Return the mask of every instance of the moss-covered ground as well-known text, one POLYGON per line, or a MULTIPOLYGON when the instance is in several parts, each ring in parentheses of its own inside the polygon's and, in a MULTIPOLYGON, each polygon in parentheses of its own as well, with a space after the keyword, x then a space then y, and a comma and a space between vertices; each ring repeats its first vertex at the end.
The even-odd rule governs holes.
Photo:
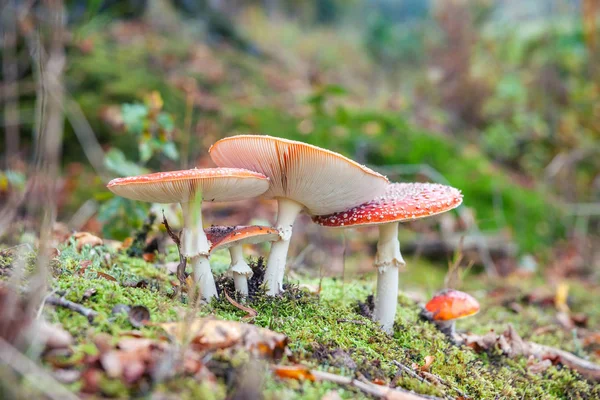
MULTIPOLYGON (((420 319, 415 293, 426 296, 443 284, 444 269, 419 260, 402 276, 405 293, 399 296, 399 307, 393 336, 386 335, 370 320, 360 314, 358 304, 373 292, 374 276, 369 274, 346 279, 298 277, 292 273, 291 286, 283 297, 274 299, 258 295, 247 304, 259 313, 251 319, 244 319, 246 313, 223 299, 197 309, 197 316, 214 315, 221 318, 255 324, 287 335, 292 356, 284 359, 283 363, 297 362, 308 367, 395 385, 424 394, 458 397, 465 394, 474 399, 591 399, 600 397, 600 386, 584 380, 578 373, 560 366, 553 366, 540 373, 529 372, 526 358, 509 359, 493 351, 479 354, 468 348, 454 346, 431 324, 420 319), (426 355, 435 357, 429 371, 446 381, 445 385, 433 385, 399 373, 395 360, 407 366, 424 364, 426 355)), ((130 258, 101 246, 93 249, 86 247, 79 254, 72 244, 64 247, 53 263, 52 289, 70 300, 96 311, 98 315, 91 324, 84 316, 63 308, 45 307, 44 314, 50 321, 59 323, 74 336, 75 342, 70 360, 83 359, 85 355, 97 353, 94 337, 101 332, 109 334, 115 342, 124 333, 134 330, 145 337, 157 337, 163 333, 160 327, 151 325, 137 330, 130 323, 126 314, 112 312, 116 305, 143 305, 150 311, 152 323, 181 320, 189 309, 186 296, 175 295, 174 286, 177 279, 165 270, 140 259, 130 258)), ((563 348, 589 357, 572 332, 561 329, 555 321, 556 311, 553 306, 544 306, 523 300, 544 283, 538 278, 530 279, 525 287, 519 280, 489 281, 481 276, 472 275, 465 278, 463 287, 482 302, 482 310, 477 316, 459 322, 458 329, 484 333, 492 329, 502 331, 509 322, 527 339, 563 348)), ((251 370, 256 385, 262 385, 267 399, 298 398, 319 399, 332 390, 344 398, 361 398, 365 395, 350 388, 324 382, 282 380, 273 376, 265 363, 249 364, 243 353, 235 356, 212 355, 220 362, 217 387, 202 385, 194 378, 177 378, 144 386, 129 387, 118 380, 102 377, 100 388, 102 395, 117 397, 166 393, 182 398, 224 398, 237 390, 251 370)), ((600 294, 572 281, 568 303, 573 313, 583 312, 588 318, 588 330, 600 327, 600 294)), ((4 252, 0 262, 0 277, 9 278, 15 259, 11 252, 4 252)), ((81 381, 69 385, 73 391, 81 390, 81 381)))

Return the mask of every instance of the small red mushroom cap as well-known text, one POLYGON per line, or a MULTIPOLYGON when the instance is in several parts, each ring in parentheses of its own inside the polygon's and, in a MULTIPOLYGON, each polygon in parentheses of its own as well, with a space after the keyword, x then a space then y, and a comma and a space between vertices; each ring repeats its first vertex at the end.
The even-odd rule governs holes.
POLYGON ((211 244, 210 253, 218 249, 222 249, 241 244, 253 244, 271 241, 275 241, 279 239, 279 230, 265 226, 251 225, 253 226, 213 226, 204 230, 208 240, 211 244))
POLYGON ((425 309, 430 313, 432 321, 447 321, 466 317, 474 315, 480 310, 480 306, 476 299, 470 295, 464 292, 452 289, 446 289, 439 292, 426 304, 425 309))
POLYGON ((352 208, 345 211, 337 212, 332 214, 313 217, 313 221, 320 225, 330 227, 347 227, 363 225, 370 225, 394 222, 398 222, 431 216, 445 212, 458 207, 462 202, 463 196, 459 190, 449 186, 431 183, 393 183, 388 186, 385 194, 361 205, 352 208))

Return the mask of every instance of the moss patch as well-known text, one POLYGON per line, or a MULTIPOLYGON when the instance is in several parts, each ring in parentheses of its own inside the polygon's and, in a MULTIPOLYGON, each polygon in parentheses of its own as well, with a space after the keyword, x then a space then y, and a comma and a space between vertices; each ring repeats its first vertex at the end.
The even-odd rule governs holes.
MULTIPOLYGON (((286 293, 279 298, 265 298, 257 284, 248 305, 257 311, 258 315, 248 322, 287 334, 294 360, 308 367, 392 384, 424 394, 459 397, 461 392, 477 399, 512 398, 600 398, 600 387, 584 380, 575 372, 559 366, 551 367, 541 374, 529 373, 526 359, 510 360, 493 352, 478 354, 467 348, 454 346, 431 324, 420 319, 418 304, 401 294, 393 337, 386 335, 371 321, 358 313, 357 304, 366 300, 373 290, 374 276, 366 275, 346 282, 333 278, 318 279, 304 278, 288 283, 286 293), (423 365, 426 356, 436 357, 430 371, 444 380, 445 384, 437 385, 422 382, 399 371, 395 361, 408 365, 423 365), (321 286, 319 296, 300 289, 298 285, 321 286)), ((44 313, 51 321, 60 323, 74 335, 76 342, 70 360, 99 352, 93 339, 99 332, 108 333, 115 342, 120 334, 135 330, 125 314, 112 312, 117 305, 143 305, 150 310, 152 323, 181 320, 188 308, 186 297, 176 296, 171 284, 177 279, 164 270, 142 260, 112 252, 103 247, 84 248, 80 254, 69 244, 53 262, 53 289, 67 298, 94 310, 99 314, 91 325, 85 317, 65 309, 46 307, 44 313), (131 282, 145 282, 141 286, 131 282)), ((210 365, 216 372, 218 385, 209 390, 212 397, 218 399, 244 388, 243 383, 248 370, 255 373, 267 398, 298 398, 319 399, 329 391, 336 391, 343 398, 363 398, 363 394, 351 389, 324 382, 300 382, 275 378, 265 363, 249 361, 245 354, 237 356, 214 355, 210 365)), ((525 338, 559 346, 572 351, 579 350, 569 333, 555 329, 536 336, 535 327, 551 324, 554 311, 534 305, 525 305, 525 311, 517 313, 491 298, 483 301, 483 310, 477 317, 458 322, 458 329, 468 329, 483 333, 492 328, 502 330, 510 321, 525 338)), ((142 387, 129 387, 103 376, 100 387, 103 394, 119 397, 155 392, 175 393, 182 398, 207 398, 206 388, 191 377, 179 377, 142 387)), ((242 321, 246 313, 223 299, 199 308, 197 316, 214 315, 224 319, 242 321)), ((486 282, 472 280, 470 291, 481 299, 501 286, 522 294, 517 286, 498 283, 489 290, 482 290, 486 282)), ((138 330, 142 336, 155 337, 162 335, 161 329, 155 326, 147 326, 138 330)), ((592 306, 577 295, 571 303, 574 310, 592 306)), ((596 324, 599 311, 595 309, 590 312, 590 322, 596 324)), ((424 264, 419 267, 439 275, 435 267, 424 264)), ((232 285, 224 278, 218 278, 223 287, 232 285)), ((72 390, 80 390, 80 383, 71 385, 72 390)), ((0 266, 10 262, 3 256, 0 266)))

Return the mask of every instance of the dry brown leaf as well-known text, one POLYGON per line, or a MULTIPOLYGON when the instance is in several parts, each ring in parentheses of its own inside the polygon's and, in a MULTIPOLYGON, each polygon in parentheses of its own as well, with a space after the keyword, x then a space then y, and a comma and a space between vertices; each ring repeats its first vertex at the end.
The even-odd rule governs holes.
POLYGON ((528 359, 527 363, 528 371, 535 374, 540 374, 547 370, 549 367, 553 365, 551 360, 546 359, 541 361, 537 360, 534 356, 530 356, 528 359))
POLYGON ((247 350, 256 356, 263 356, 275 359, 281 358, 286 353, 288 339, 285 335, 252 325, 233 321, 228 321, 211 318, 198 318, 189 323, 185 321, 159 324, 168 334, 183 343, 189 342, 194 350, 199 351, 222 349, 230 348, 247 350))
POLYGON ((36 337, 45 343, 47 349, 56 349, 68 347, 73 343, 73 339, 70 333, 64 330, 61 326, 48 323, 42 320, 38 320, 34 328, 36 332, 36 337))
POLYGON ((229 296, 226 290, 224 290, 224 293, 226 298, 232 305, 241 310, 246 312, 248 314, 242 318, 246 319, 255 317, 259 314, 258 313, 257 311, 247 306, 245 306, 236 301, 229 296))
POLYGON ((84 245, 89 245, 92 247, 98 246, 103 244, 102 239, 88 232, 77 232, 72 235, 72 239, 75 239, 77 251, 81 251, 84 245))
POLYGON ((429 372, 431 366, 435 360, 435 356, 426 356, 424 360, 424 364, 421 366, 415 363, 412 364, 413 369, 415 369, 424 372, 429 372))
POLYGON ((117 280, 117 279, 110 275, 106 273, 100 271, 96 271, 96 275, 97 273, 98 277, 103 278, 110 281, 116 282, 117 280))
POLYGON ((286 379, 307 380, 311 381, 315 381, 315 378, 310 369, 302 365, 298 365, 286 366, 277 365, 273 367, 273 371, 276 376, 280 378, 286 379))

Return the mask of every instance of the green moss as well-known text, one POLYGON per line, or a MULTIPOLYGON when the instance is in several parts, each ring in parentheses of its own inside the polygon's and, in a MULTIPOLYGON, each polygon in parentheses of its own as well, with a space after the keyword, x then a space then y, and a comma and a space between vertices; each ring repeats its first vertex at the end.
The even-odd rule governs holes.
MULTIPOLYGON (((346 282, 332 278, 322 279, 302 278, 301 283, 322 286, 319 297, 292 285, 281 299, 258 296, 250 305, 259 314, 250 322, 288 335, 290 348, 298 362, 309 367, 346 375, 358 374, 368 379, 378 379, 425 394, 459 396, 461 392, 478 399, 509 398, 593 398, 600 395, 600 388, 591 384, 569 369, 554 366, 540 375, 529 373, 525 359, 510 360, 493 352, 478 354, 468 349, 454 346, 431 324, 420 319, 418 305, 402 294, 399 298, 399 308, 393 337, 386 335, 371 321, 357 314, 356 304, 372 293, 375 275, 366 275, 346 282), (434 386, 399 373, 395 360, 406 365, 423 364, 426 356, 436 357, 430 370, 446 382, 448 386, 434 386)), ((67 297, 99 313, 92 325, 82 316, 66 309, 46 307, 46 313, 54 322, 59 322, 75 336, 77 344, 71 357, 77 359, 97 351, 92 339, 99 332, 109 333, 116 339, 119 334, 133 329, 125 314, 112 314, 113 307, 119 304, 146 306, 151 312, 151 322, 178 321, 187 309, 185 302, 173 297, 169 281, 174 277, 141 260, 110 252, 103 247, 85 248, 80 254, 68 245, 54 265, 55 278, 53 286, 67 297), (142 280, 148 283, 142 288, 122 285, 132 280, 142 280), (82 262, 91 261, 84 274, 78 272, 82 262), (97 272, 110 273, 116 281, 97 276, 97 272), (90 289, 96 290, 94 295, 86 297, 90 289)), ((507 310, 504 305, 484 300, 483 310, 476 318, 460 321, 458 328, 483 333, 490 329, 503 330, 510 321, 524 337, 573 350, 569 335, 559 330, 536 337, 532 332, 536 327, 551 323, 553 312, 531 305, 519 314, 507 310)), ((264 389, 267 398, 320 398, 329 391, 335 390, 344 398, 363 398, 362 393, 326 382, 300 382, 276 379, 264 368, 264 389)), ((220 379, 216 389, 200 385, 190 377, 177 377, 154 386, 152 390, 177 393, 181 398, 206 398, 208 391, 217 400, 236 387, 220 379)), ((215 301, 197 311, 199 316, 212 315, 241 322, 246 313, 225 301, 215 301)), ((413 276, 418 283, 425 275, 441 282, 443 270, 420 261, 403 276, 407 286, 413 276)), ((118 396, 139 392, 103 376, 101 386, 103 393, 118 396)), ((250 360, 243 354, 218 356, 234 371, 242 371, 250 360)), ((143 336, 155 337, 163 332, 157 327, 148 326, 141 329, 143 336)), ((481 293, 481 283, 470 283, 474 295, 481 293)), ((578 296, 573 306, 584 307, 578 296)), ((427 293, 432 289, 429 284, 424 286, 427 293)))

